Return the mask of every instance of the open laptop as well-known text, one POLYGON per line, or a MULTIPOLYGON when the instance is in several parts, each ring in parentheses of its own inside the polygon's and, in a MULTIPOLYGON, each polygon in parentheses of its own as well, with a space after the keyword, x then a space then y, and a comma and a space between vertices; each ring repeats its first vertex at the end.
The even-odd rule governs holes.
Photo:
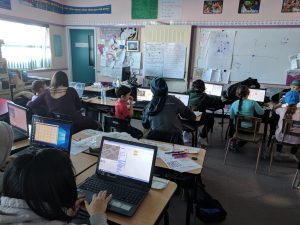
POLYGON ((170 92, 169 91, 168 95, 172 95, 179 99, 185 106, 188 106, 189 100, 189 95, 185 94, 170 92))
POLYGON ((79 98, 82 98, 85 87, 85 83, 75 82, 69 82, 69 87, 72 87, 77 91, 79 98))
POLYGON ((250 93, 249 94, 248 99, 254 100, 255 101, 259 103, 264 103, 264 101, 266 93, 266 89, 253 89, 249 88, 250 93))
POLYGON ((28 121, 27 118, 27 109, 23 107, 18 105, 11 102, 7 102, 8 113, 9 117, 9 122, 12 128, 14 136, 14 142, 22 140, 28 139, 29 135, 28 121))
POLYGON ((51 118, 42 117, 34 115, 32 118, 31 132, 30 139, 30 146, 21 151, 16 153, 16 155, 20 155, 33 152, 38 151, 44 148, 55 148, 64 152, 67 154, 70 154, 72 127, 72 121, 67 121, 51 118))
POLYGON ((108 206, 108 210, 126 216, 132 216, 135 212, 149 191, 150 190, 153 176, 153 170, 155 162, 157 150, 157 147, 145 144, 133 142, 107 137, 103 137, 101 143, 99 157, 95 174, 83 182, 78 188, 78 193, 85 195, 86 199, 90 202, 94 193, 97 193, 102 190, 106 190, 110 193, 112 193, 112 199, 108 206))
POLYGON ((148 88, 138 88, 137 91, 137 96, 136 101, 134 105, 135 107, 139 107, 144 108, 152 99, 153 95, 152 91, 148 88))
POLYGON ((209 95, 219 96, 220 97, 222 95, 223 85, 217 84, 205 83, 205 93, 209 95))

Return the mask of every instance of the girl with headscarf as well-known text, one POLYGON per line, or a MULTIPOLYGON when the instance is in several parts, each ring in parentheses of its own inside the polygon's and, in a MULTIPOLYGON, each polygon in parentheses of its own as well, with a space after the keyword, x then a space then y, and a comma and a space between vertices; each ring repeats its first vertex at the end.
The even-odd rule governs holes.
POLYGON ((153 97, 149 104, 146 106, 143 112, 142 124, 145 129, 149 129, 153 133, 157 132, 168 134, 172 134, 176 135, 181 138, 181 143, 183 143, 182 138, 182 125, 179 116, 186 119, 191 120, 195 120, 196 118, 195 114, 178 99, 174 96, 168 95, 168 87, 166 81, 160 77, 156 77, 151 81, 150 88, 153 94, 153 97))
POLYGON ((13 142, 13 133, 11 128, 7 123, 0 121, 0 137, 1 135, 0 142, 0 193, 2 193, 2 189, 3 173, 4 167, 6 164, 10 154, 13 142))

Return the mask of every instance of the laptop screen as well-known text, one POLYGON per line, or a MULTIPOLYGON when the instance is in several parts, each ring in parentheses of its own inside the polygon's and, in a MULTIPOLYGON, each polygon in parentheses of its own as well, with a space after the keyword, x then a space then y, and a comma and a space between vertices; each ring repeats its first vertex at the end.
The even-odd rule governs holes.
POLYGON ((71 141, 71 135, 72 123, 70 122, 54 119, 50 118, 46 118, 35 116, 33 116, 32 120, 31 143, 32 144, 42 145, 52 147, 63 150, 64 152, 69 153, 71 141))
POLYGON ((179 99, 179 101, 180 99, 182 103, 186 106, 188 106, 189 100, 189 95, 183 94, 181 94, 169 92, 169 93, 167 94, 172 95, 179 99))
POLYGON ((150 89, 144 88, 138 88, 137 91, 137 101, 151 101, 153 96, 153 94, 150 89))
POLYGON ((82 97, 85 87, 85 83, 75 82, 69 82, 69 87, 73 87, 77 92, 79 96, 79 98, 83 98, 82 97))
POLYGON ((252 88, 249 89, 250 93, 248 97, 248 99, 253 100, 259 102, 264 102, 266 91, 265 89, 250 89, 252 88))
POLYGON ((110 138, 103 137, 102 144, 100 147, 101 151, 99 158, 97 172, 106 172, 111 174, 120 176, 125 178, 129 178, 147 183, 151 182, 151 173, 156 154, 156 148, 158 147, 148 145, 110 138))
POLYGON ((209 95, 220 96, 222 95, 223 86, 221 85, 215 84, 205 83, 205 93, 209 95))
POLYGON ((11 125, 14 127, 18 128, 26 132, 28 132, 27 116, 27 112, 26 108, 24 108, 18 105, 12 103, 8 103, 9 120, 11 125))

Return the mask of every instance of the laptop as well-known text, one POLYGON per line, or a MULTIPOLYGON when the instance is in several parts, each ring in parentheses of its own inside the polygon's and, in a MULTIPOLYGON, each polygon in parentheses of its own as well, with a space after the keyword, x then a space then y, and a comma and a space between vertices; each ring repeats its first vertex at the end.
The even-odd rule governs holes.
POLYGON ((27 109, 23 107, 18 105, 11 102, 7 102, 8 113, 9 117, 9 122, 12 128, 14 136, 14 142, 22 140, 28 139, 29 135, 28 121, 27 118, 27 109))
POLYGON ((106 190, 110 193, 112 193, 112 199, 109 203, 108 210, 126 216, 132 216, 136 211, 149 191, 150 190, 153 176, 153 170, 155 163, 157 147, 155 146, 107 137, 103 137, 100 146, 100 151, 95 174, 83 182, 78 188, 78 193, 85 195, 88 202, 90 202, 94 193, 97 193, 102 190, 106 190))
POLYGON ((266 93, 266 89, 253 89, 249 88, 250 93, 249 94, 248 99, 254 100, 255 101, 259 103, 264 103, 264 101, 266 93))
POLYGON ((177 98, 186 106, 188 106, 189 100, 189 95, 185 94, 170 92, 167 94, 175 96, 177 98))
POLYGON ((136 107, 140 107, 142 108, 146 106, 152 99, 153 95, 152 91, 148 88, 137 88, 137 94, 136 101, 134 105, 136 107))
POLYGON ((205 93, 209 95, 217 96, 221 97, 223 89, 223 85, 216 84, 206 83, 205 84, 205 93))
POLYGON ((82 98, 84 90, 85 90, 85 83, 75 82, 69 82, 69 87, 72 87, 77 91, 79 98, 82 98))
POLYGON ((30 139, 30 146, 21 151, 16 153, 16 155, 21 155, 38 151, 44 148, 55 148, 64 152, 69 155, 70 153, 71 142, 72 130, 72 121, 67 121, 51 118, 42 117, 34 115, 32 118, 31 132, 30 139))

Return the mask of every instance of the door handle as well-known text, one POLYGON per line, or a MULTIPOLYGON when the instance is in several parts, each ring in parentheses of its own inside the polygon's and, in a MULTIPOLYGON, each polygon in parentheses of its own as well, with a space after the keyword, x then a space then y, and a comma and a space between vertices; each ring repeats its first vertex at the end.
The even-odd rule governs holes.
POLYGON ((94 68, 95 64, 94 49, 94 36, 92 35, 88 35, 88 54, 89 62, 89 66, 93 66, 94 68))

